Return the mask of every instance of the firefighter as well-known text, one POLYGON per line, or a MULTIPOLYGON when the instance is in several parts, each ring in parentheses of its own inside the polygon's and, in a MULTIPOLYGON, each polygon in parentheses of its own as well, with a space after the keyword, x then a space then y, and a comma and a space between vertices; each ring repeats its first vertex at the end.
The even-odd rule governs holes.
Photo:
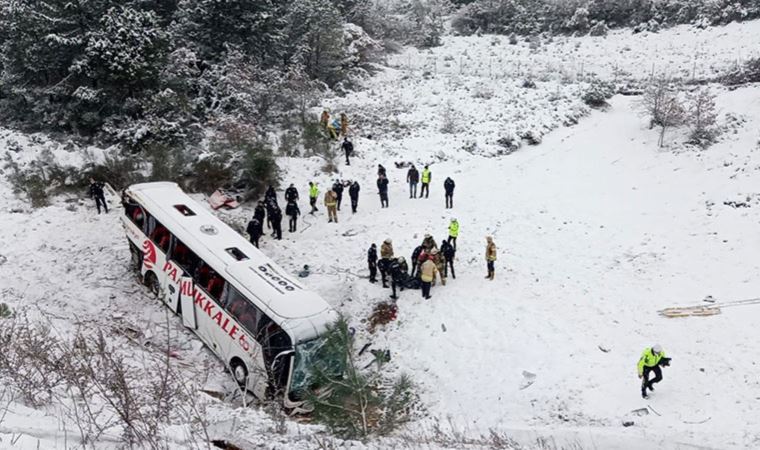
POLYGON ((638 376, 642 381, 641 388, 641 392, 642 398, 648 398, 647 389, 654 391, 653 385, 663 380, 661 366, 665 367, 669 365, 671 359, 666 357, 663 348, 658 344, 655 345, 644 350, 637 364, 638 376), (652 371, 656 377, 649 381, 649 375, 652 371))
POLYGON ((325 193, 324 199, 324 203, 327 209, 328 213, 328 223, 338 222, 337 213, 337 194, 331 189, 325 193))
POLYGON ((492 280, 494 279, 494 264, 496 260, 497 256, 497 251, 496 246, 491 236, 486 236, 487 246, 486 244, 485 258, 487 263, 488 275, 484 278, 492 280))
POLYGON ((368 265, 369 270, 370 274, 369 279, 370 283, 374 283, 377 282, 376 277, 378 266, 378 258, 376 244, 372 243, 367 253, 368 265))
POLYGON ((310 214, 314 215, 313 214, 319 210, 316 205, 319 192, 318 188, 316 183, 309 181, 309 192, 310 204, 311 208, 310 214))
POLYGON ((391 238, 387 238, 381 246, 380 253, 381 258, 378 264, 378 269, 380 270, 381 276, 382 286, 385 288, 389 287, 387 285, 386 277, 390 260, 394 257, 394 253, 391 238))

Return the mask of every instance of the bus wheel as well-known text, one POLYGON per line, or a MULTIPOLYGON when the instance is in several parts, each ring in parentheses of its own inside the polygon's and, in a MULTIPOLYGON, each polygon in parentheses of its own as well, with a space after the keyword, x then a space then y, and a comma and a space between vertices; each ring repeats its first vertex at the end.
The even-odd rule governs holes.
POLYGON ((160 286, 156 276, 154 273, 149 271, 145 274, 144 283, 149 289, 152 294, 156 297, 158 297, 160 289, 160 286))
POLYGON ((137 247, 130 243, 131 257, 131 266, 134 271, 139 274, 142 264, 143 257, 141 252, 137 248, 137 247))
POLYGON ((246 386, 248 379, 248 371, 244 363, 240 359, 234 358, 230 363, 230 370, 235 381, 237 382, 239 386, 244 387, 246 386))

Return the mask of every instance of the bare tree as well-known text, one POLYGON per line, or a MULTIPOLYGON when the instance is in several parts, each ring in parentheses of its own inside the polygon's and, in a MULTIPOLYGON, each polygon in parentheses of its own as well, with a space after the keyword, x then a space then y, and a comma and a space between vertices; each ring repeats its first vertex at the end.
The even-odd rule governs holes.
POLYGON ((705 148, 714 142, 717 136, 717 131, 715 127, 717 120, 717 111, 715 103, 715 95, 706 87, 697 90, 691 94, 689 99, 687 119, 691 130, 690 138, 689 142, 698 146, 705 148))
POLYGON ((660 126, 660 135, 658 141, 658 146, 662 147, 666 130, 670 127, 678 126, 684 123, 685 112, 678 95, 678 91, 667 78, 661 77, 659 78, 654 78, 651 83, 646 89, 638 105, 642 114, 650 119, 650 129, 656 126, 660 126))

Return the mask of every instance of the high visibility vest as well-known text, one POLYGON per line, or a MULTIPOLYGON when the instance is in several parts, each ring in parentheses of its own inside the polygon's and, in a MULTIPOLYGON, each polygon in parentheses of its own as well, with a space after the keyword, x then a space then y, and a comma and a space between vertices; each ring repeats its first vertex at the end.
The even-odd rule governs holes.
POLYGON ((450 223, 449 230, 449 235, 452 237, 458 237, 459 227, 459 225, 457 221, 455 221, 450 223))
POLYGON ((316 184, 312 184, 314 185, 310 186, 309 193, 310 197, 313 198, 317 198, 319 193, 318 188, 316 184))
POLYGON ((430 170, 428 169, 423 169, 421 176, 421 179, 422 183, 428 183, 430 182, 431 174, 430 170))
POLYGON ((643 353, 637 365, 639 375, 642 375, 644 367, 653 367, 657 366, 660 361, 665 355, 664 350, 658 354, 654 354, 651 348, 647 348, 643 353))

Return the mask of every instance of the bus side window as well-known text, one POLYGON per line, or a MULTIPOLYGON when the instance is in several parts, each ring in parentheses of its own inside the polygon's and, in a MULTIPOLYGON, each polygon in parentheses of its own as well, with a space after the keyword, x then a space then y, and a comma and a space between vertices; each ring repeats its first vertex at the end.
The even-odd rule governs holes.
POLYGON ((222 277, 215 273, 211 275, 208 283, 206 286, 206 290, 210 296, 219 301, 222 299, 222 294, 224 289, 225 281, 222 277))
POLYGON ((246 329, 248 333, 255 336, 256 326, 259 318, 262 314, 260 310, 252 304, 236 290, 233 286, 228 283, 227 298, 225 309, 246 329))
POLYGON ((142 209, 138 204, 128 200, 125 204, 125 213, 129 218, 136 226, 142 230, 144 226, 145 215, 142 209))

